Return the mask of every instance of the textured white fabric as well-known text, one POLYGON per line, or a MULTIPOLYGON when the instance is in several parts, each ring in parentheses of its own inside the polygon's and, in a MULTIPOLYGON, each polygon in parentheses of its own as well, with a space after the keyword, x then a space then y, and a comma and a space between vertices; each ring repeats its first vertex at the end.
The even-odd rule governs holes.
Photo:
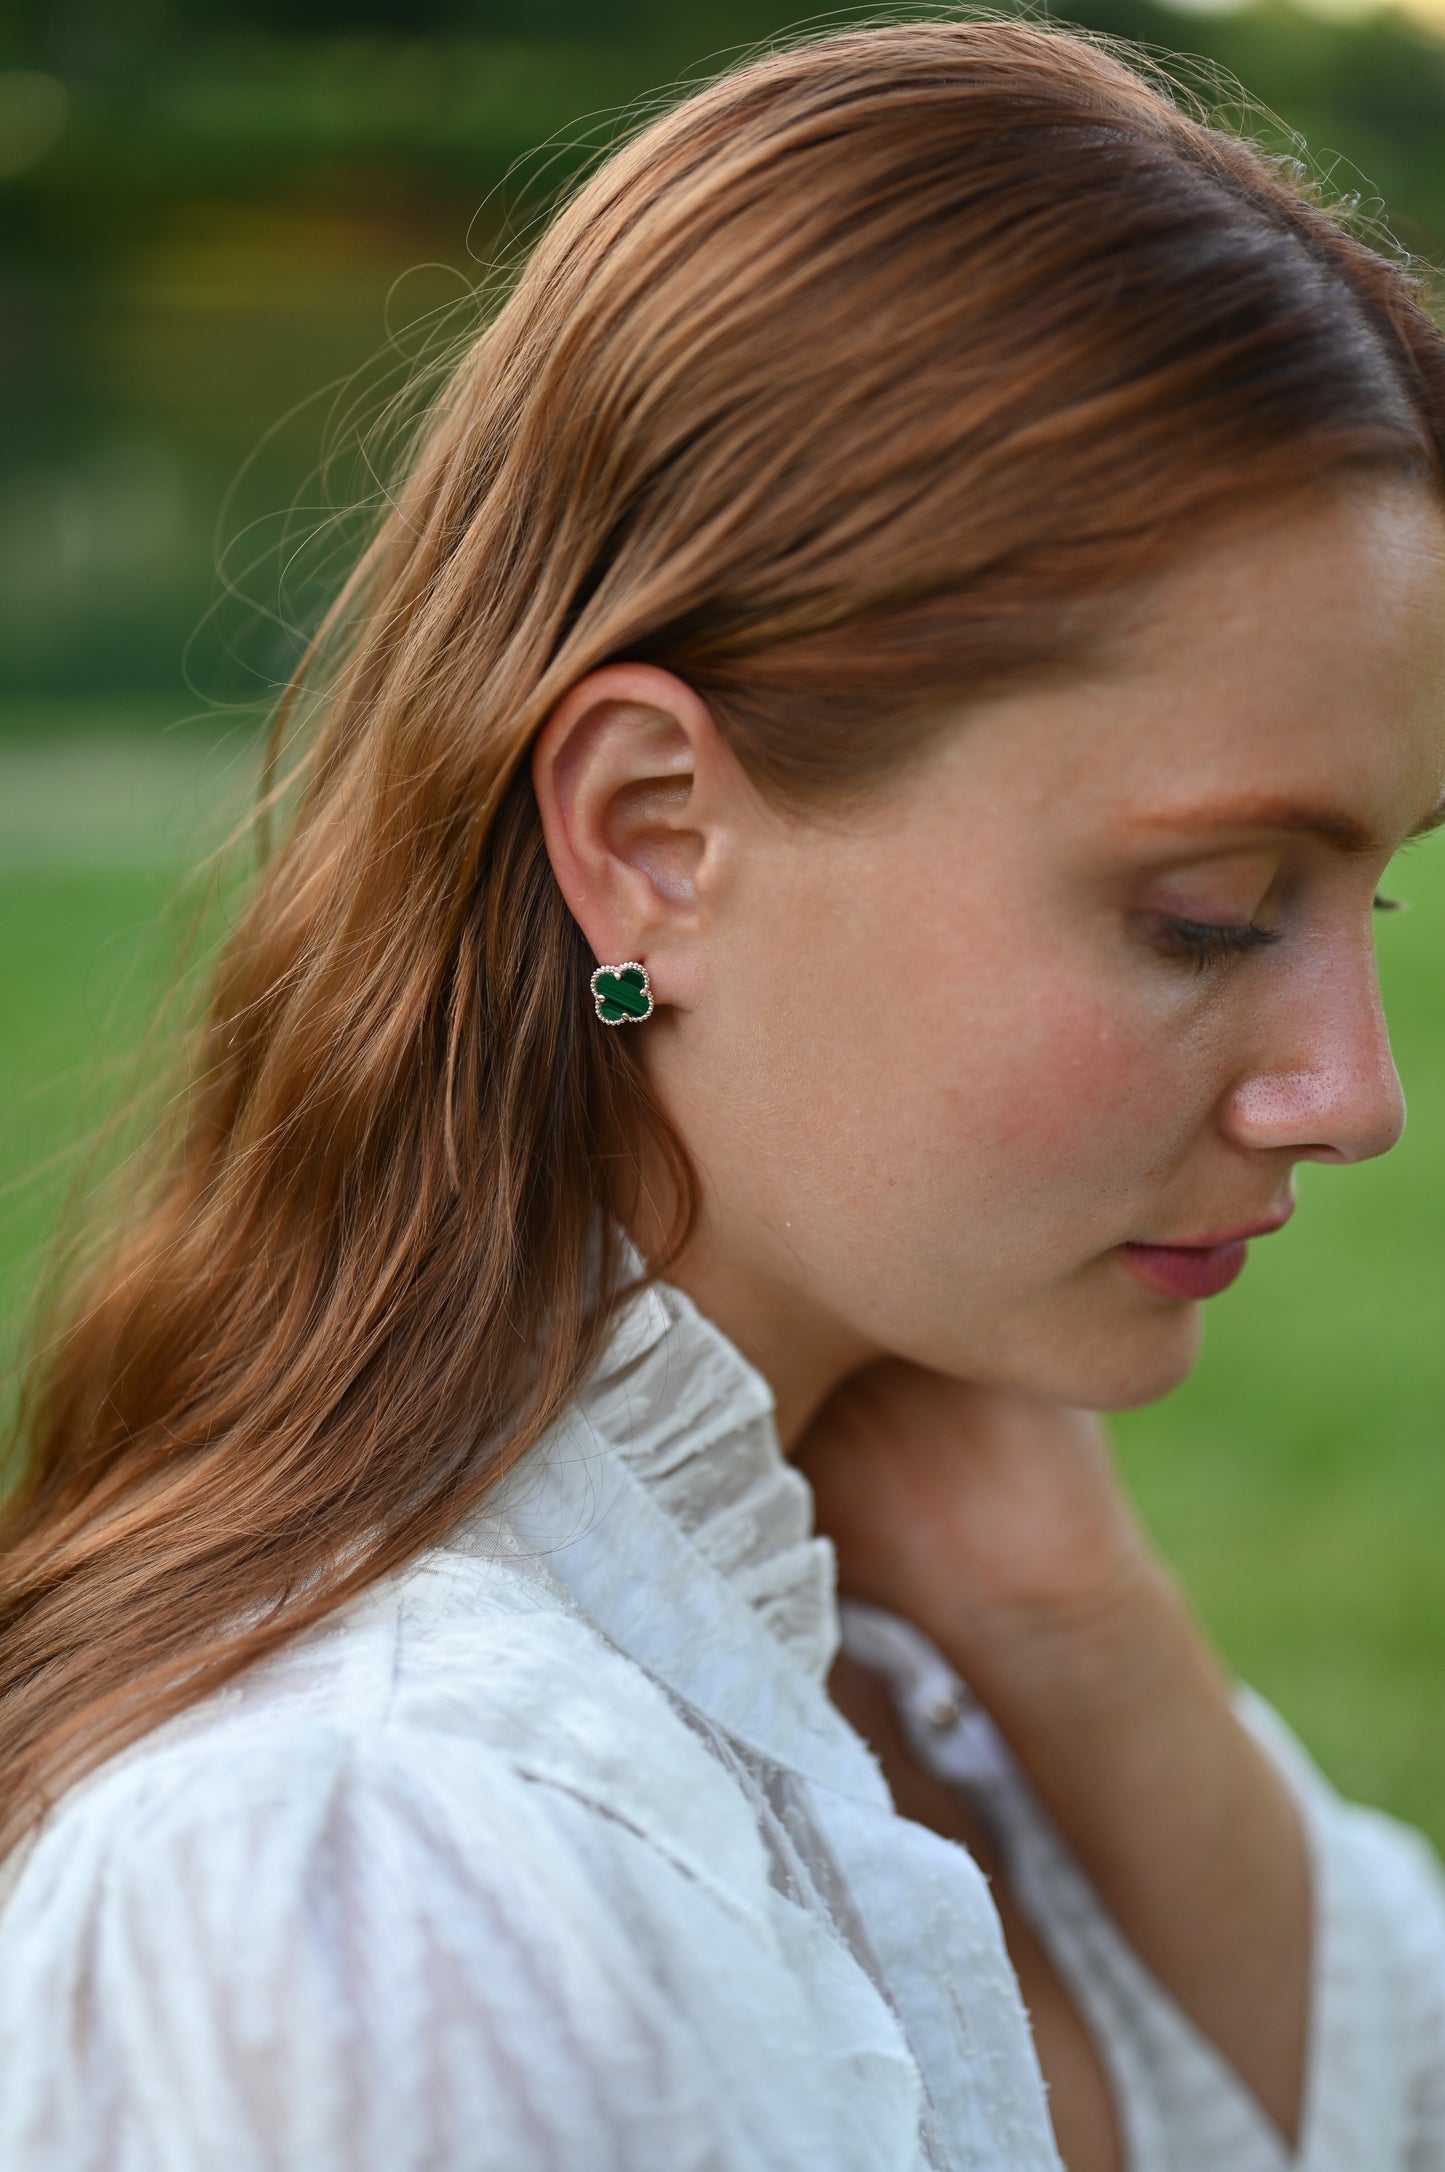
MULTIPOLYGON (((5 2172, 826 2172, 1058 2172, 1042 2084, 988 1886, 965 1850, 896 1815, 873 1759, 824 1694, 840 1631, 830 1546, 812 1534, 808 1487, 779 1453, 767 1383, 683 1294, 660 1286, 633 1305, 594 1380, 483 1513, 334 1619, 72 1789, 10 1873, 0 1924, 0 2167, 5 2172)), ((1319 1940, 1308 2124, 1295 2172, 1445 2172, 1445 1885, 1425 1844, 1388 1819, 1340 1804, 1272 1713, 1242 1692, 1241 1706, 1299 1788, 1315 1849, 1319 1940)), ((1119 2097, 1133 2172, 1281 2172, 1290 2160, 1245 2092, 1125 1947, 965 1688, 908 1625, 849 1606, 849 1647, 888 1670, 918 1752, 974 1796, 998 1826, 1020 1896, 1096 2032, 1119 2097)))
POLYGON ((1059 1838, 994 1726, 936 1648, 908 1622, 850 1600, 842 1608, 845 1645, 856 1657, 888 1676, 909 1746, 934 1772, 964 1788, 1001 1848, 1010 1885, 1088 2023, 1110 2076, 1131 2172, 1441 2172, 1445 2165, 1445 1876, 1424 1838, 1388 1816, 1342 1802, 1271 1707, 1245 1686, 1236 1690, 1236 1710, 1288 1776, 1303 1810, 1313 1866, 1315 1967, 1304 2129, 1294 2156, 1237 2077, 1135 1957, 1059 1838))

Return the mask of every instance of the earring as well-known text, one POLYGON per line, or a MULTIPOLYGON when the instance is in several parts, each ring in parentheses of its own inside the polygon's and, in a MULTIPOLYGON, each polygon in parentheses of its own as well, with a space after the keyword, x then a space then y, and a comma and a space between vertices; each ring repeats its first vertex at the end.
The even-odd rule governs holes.
POLYGON ((645 967, 636 960, 612 966, 600 965, 593 971, 590 981, 598 1019, 609 1025, 643 1021, 650 1016, 654 1007, 649 978, 645 967))

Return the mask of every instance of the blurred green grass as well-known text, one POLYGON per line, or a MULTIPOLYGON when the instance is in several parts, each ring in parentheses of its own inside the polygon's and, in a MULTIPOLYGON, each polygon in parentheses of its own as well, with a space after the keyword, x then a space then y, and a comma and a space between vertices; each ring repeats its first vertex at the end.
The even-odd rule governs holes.
POLYGON ((166 942, 157 936, 176 877, 169 866, 143 863, 133 865, 4 867, 0 872, 0 1295, 9 1354, 63 1196, 80 1171, 88 1134, 125 1086, 127 1060, 164 980, 166 942))
MULTIPOLYGON (((1445 1211, 1445 852, 1435 843, 1409 848, 1382 886, 1411 907, 1379 923, 1380 967, 1411 1119, 1395 1153, 1358 1169, 1301 1169, 1301 1209, 1287 1230, 1256 1248, 1245 1277, 1209 1307, 1205 1354, 1189 1383, 1162 1404, 1114 1420, 1124 1471, 1159 1541, 1179 1569, 1232 1665, 1277 1705, 1340 1787, 1419 1823, 1445 1848, 1445 1730, 1440 1723, 1445 1664, 1445 1487, 1441 1243, 1445 1211)), ((234 798, 244 765, 234 746, 207 765, 192 749, 158 761, 153 737, 111 743, 108 772, 87 736, 37 743, 0 734, 0 806, 12 809, 8 833, 0 820, 0 1316, 11 1339, 28 1301, 78 1144, 123 1086, 150 1008, 171 977, 176 931, 195 911, 182 881, 188 858, 234 798), (28 759, 31 817, 13 786, 28 759), (61 810, 47 834, 44 808, 61 810)))

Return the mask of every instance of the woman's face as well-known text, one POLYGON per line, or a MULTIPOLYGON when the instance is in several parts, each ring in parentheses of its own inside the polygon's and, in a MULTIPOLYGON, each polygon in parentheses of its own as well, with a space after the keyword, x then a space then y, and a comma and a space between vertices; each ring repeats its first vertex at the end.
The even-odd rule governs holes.
MULTIPOLYGON (((637 1045, 705 1174, 706 1216, 693 1286, 766 1362, 770 1334, 855 1359, 886 1350, 952 1374, 1115 1409, 1159 1396, 1186 1374, 1197 1349, 1201 1296, 1233 1275, 1241 1255, 1218 1240, 1284 1220, 1297 1162, 1362 1160, 1394 1145, 1405 1117, 1378 996, 1371 903, 1391 854, 1433 811, 1445 785, 1445 519, 1422 491, 1376 484, 1320 495, 1219 531, 1165 575, 1116 669, 972 710, 857 814, 794 821, 747 792, 701 825, 683 1002, 654 1014, 637 1045)), ((665 1004, 673 938, 664 928, 653 943, 654 981, 665 1004)))

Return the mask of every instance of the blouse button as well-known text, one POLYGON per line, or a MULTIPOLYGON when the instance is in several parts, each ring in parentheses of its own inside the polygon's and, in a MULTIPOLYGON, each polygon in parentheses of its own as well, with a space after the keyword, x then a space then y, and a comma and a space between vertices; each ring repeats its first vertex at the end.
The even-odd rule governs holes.
POLYGON ((941 1732, 956 1725, 965 1710, 968 1699, 963 1684, 955 1682, 947 1687, 934 1690, 921 1701, 921 1715, 926 1725, 935 1732, 941 1732))

